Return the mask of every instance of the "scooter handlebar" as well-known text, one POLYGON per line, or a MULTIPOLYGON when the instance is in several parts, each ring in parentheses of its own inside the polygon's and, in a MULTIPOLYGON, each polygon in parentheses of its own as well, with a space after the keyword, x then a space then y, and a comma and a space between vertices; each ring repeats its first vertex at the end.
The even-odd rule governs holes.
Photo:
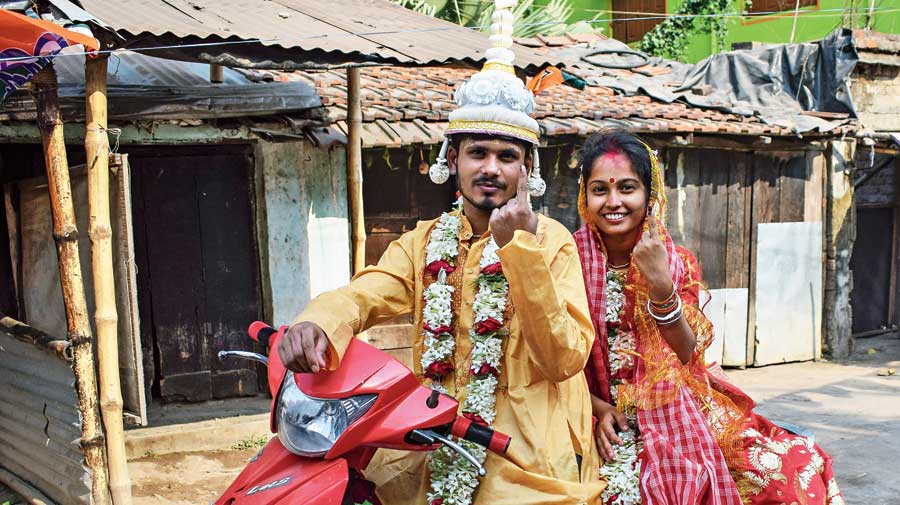
POLYGON ((450 431, 452 435, 472 442, 482 446, 495 453, 503 456, 507 451, 511 441, 510 437, 487 426, 474 422, 463 416, 458 416, 452 425, 450 431))
POLYGON ((265 349, 269 349, 270 337, 279 331, 283 331, 287 327, 283 327, 277 330, 265 323, 260 321, 255 321, 248 327, 248 334, 250 338, 264 345, 265 349))
MULTIPOLYGON (((500 455, 504 455, 507 451, 511 441, 510 437, 487 426, 473 422, 464 416, 458 416, 450 428, 450 434, 459 438, 467 440, 482 446, 500 455)), ((282 326, 278 330, 261 321, 255 321, 248 327, 248 334, 250 338, 269 348, 271 337, 279 332, 283 333, 287 330, 288 326, 282 326)))

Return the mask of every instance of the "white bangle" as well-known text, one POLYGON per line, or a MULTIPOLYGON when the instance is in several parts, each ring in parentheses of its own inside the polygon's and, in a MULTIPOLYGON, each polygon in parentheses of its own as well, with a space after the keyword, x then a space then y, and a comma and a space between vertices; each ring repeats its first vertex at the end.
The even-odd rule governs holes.
POLYGON ((673 323, 683 315, 683 305, 680 296, 676 296, 676 308, 670 313, 664 316, 660 316, 654 313, 649 297, 647 303, 647 309, 650 315, 659 323, 664 325, 673 323))
POLYGON ((675 317, 672 318, 672 320, 665 322, 657 321, 657 325, 660 326, 666 326, 671 325, 677 322, 683 315, 683 310, 679 310, 675 312, 675 317))

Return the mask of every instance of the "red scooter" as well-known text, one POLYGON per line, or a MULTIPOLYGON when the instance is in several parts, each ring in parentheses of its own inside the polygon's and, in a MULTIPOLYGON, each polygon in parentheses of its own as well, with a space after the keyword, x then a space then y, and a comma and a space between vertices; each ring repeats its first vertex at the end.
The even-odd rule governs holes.
POLYGON ((276 330, 258 321, 249 327, 248 335, 268 348, 268 356, 242 351, 221 351, 218 358, 238 357, 267 364, 270 391, 274 392, 271 413, 271 430, 277 434, 250 462, 215 504, 219 505, 304 504, 327 505, 380 504, 374 494, 374 485, 364 479, 363 474, 377 447, 415 451, 433 450, 444 444, 469 461, 484 475, 486 471, 473 456, 452 440, 451 436, 469 440, 499 454, 505 454, 511 440, 507 436, 457 415, 458 403, 454 398, 422 386, 410 370, 391 356, 358 339, 350 343, 338 369, 311 374, 299 374, 288 371, 280 359, 277 346, 287 327, 276 330))

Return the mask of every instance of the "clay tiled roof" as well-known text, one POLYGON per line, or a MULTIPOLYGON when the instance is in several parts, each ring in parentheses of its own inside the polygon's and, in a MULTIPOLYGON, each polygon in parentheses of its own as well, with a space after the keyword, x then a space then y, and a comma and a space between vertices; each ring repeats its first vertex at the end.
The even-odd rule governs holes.
POLYGON ((900 35, 860 30, 853 30, 854 43, 858 51, 866 51, 892 53, 900 53, 900 35))
MULTIPOLYGON (((782 136, 794 135, 790 129, 766 124, 757 118, 698 108, 682 103, 663 103, 643 95, 629 96, 618 94, 610 88, 589 86, 582 91, 565 85, 559 85, 538 94, 536 116, 545 136, 576 134, 586 135, 605 127, 618 126, 638 132, 711 133, 782 136)), ((361 94, 364 129, 363 142, 368 147, 441 142, 449 113, 456 107, 452 96, 456 87, 472 75, 474 70, 427 67, 423 68, 375 67, 361 70, 361 94)), ((277 80, 302 81, 316 88, 328 113, 328 118, 341 131, 346 132, 346 74, 342 71, 300 72, 270 74, 277 80)))
POLYGON ((853 30, 854 41, 861 63, 866 64, 886 65, 895 67, 900 66, 900 35, 875 32, 860 30, 853 30))
MULTIPOLYGON (((565 85, 559 85, 538 94, 535 117, 542 128, 542 136, 585 135, 606 127, 621 127, 637 132, 785 136, 797 135, 790 127, 767 124, 757 116, 737 114, 680 102, 664 102, 641 92, 627 92, 602 85, 588 86, 581 90, 565 85)), ((475 70, 441 67, 369 67, 361 69, 361 95, 363 119, 363 144, 368 147, 440 143, 450 114, 455 107, 453 91, 473 74, 475 70)), ((315 87, 321 98, 334 129, 346 134, 346 73, 342 70, 326 71, 284 72, 244 71, 257 80, 300 81, 315 87)), ((566 70, 585 78, 597 76, 626 81, 650 77, 671 86, 664 76, 672 71, 672 62, 651 58, 650 64, 632 69, 598 68, 583 62, 566 60, 566 70)), ((538 53, 591 45, 608 40, 601 34, 567 34, 562 36, 515 39, 521 45, 532 48, 538 53)), ((830 133, 840 135, 841 126, 830 133)))

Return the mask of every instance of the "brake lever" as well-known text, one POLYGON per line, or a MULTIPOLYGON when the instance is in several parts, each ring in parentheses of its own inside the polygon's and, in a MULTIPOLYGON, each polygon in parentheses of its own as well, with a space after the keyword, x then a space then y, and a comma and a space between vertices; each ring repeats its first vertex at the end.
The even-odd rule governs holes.
POLYGON ((268 357, 257 353, 245 351, 219 351, 217 356, 220 361, 224 361, 227 357, 236 357, 261 363, 268 366, 268 357))
POLYGON ((420 430, 416 429, 409 434, 419 439, 415 441, 428 445, 433 445, 439 442, 449 447, 466 459, 474 466, 481 477, 486 476, 486 471, 483 466, 474 456, 461 446, 449 438, 437 433, 432 430, 420 430))

